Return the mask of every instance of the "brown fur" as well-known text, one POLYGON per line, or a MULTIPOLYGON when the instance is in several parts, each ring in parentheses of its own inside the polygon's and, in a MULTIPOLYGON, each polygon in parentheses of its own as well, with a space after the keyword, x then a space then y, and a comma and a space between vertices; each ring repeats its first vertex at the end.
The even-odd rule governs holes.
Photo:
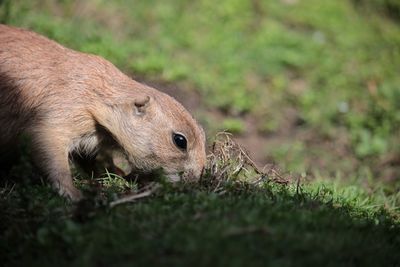
POLYGON ((13 147, 16 137, 23 132, 32 136, 34 156, 41 168, 48 176, 53 185, 60 193, 74 200, 81 198, 81 193, 73 186, 69 163, 69 155, 73 152, 88 154, 96 152, 106 139, 115 139, 123 149, 132 167, 147 172, 161 167, 170 176, 183 171, 187 176, 199 177, 205 164, 205 138, 203 130, 180 104, 169 96, 145 85, 138 83, 125 75, 109 62, 100 57, 70 50, 42 36, 26 30, 0 25, 0 126, 0 148, 13 147), (188 147, 186 152, 178 149, 173 143, 172 136, 174 132, 182 133, 188 139, 188 147))

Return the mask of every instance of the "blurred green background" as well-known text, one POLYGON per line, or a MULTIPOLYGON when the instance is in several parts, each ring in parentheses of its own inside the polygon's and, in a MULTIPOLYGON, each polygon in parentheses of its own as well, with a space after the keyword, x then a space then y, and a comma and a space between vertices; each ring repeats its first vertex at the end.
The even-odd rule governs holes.
POLYGON ((164 1, 46 0, 39 1, 3 0, 1 4, 1 22, 35 30, 73 49, 102 55, 131 76, 172 94, 186 105, 205 126, 210 138, 216 131, 225 130, 233 132, 239 141, 246 146, 259 165, 275 163, 285 171, 304 174, 308 177, 329 178, 366 183, 386 183, 394 192, 400 188, 400 3, 394 0, 343 0, 331 1, 309 0, 276 0, 272 1, 250 0, 193 1, 173 0, 164 1))

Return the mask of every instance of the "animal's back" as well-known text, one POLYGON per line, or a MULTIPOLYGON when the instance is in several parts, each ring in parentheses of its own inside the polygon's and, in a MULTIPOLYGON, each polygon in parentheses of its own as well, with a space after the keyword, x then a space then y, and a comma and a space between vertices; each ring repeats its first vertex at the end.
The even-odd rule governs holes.
MULTIPOLYGON (((0 77, 2 82, 0 92, 9 95, 18 94, 19 103, 23 108, 30 109, 38 108, 42 103, 44 98, 48 96, 53 95, 67 82, 63 80, 63 73, 68 73, 66 67, 74 52, 48 39, 33 32, 26 30, 0 25, 0 77)), ((12 98, 7 101, 15 101, 12 98)))
POLYGON ((1 127, 0 134, 1 134, 0 143, 3 148, 8 144, 28 125, 30 120, 35 120, 36 109, 39 105, 41 92, 40 87, 34 86, 34 84, 40 82, 39 72, 44 72, 38 66, 44 58, 39 55, 44 52, 35 48, 36 45, 43 45, 44 40, 34 34, 24 30, 9 27, 4 25, 0 25, 0 124, 8 127, 1 127), (28 97, 29 94, 35 97, 28 97))
POLYGON ((31 31, 0 25, 0 125, 10 125, 5 129, 0 130, 2 143, 9 142, 9 139, 33 125, 37 124, 39 120, 44 120, 46 116, 51 116, 51 120, 55 121, 59 117, 73 117, 74 112, 82 113, 82 107, 95 100, 93 96, 94 91, 87 87, 96 87, 96 83, 103 83, 95 79, 102 76, 93 74, 103 66, 98 62, 103 61, 103 65, 107 65, 106 61, 101 60, 97 57, 70 50, 46 38, 31 31))

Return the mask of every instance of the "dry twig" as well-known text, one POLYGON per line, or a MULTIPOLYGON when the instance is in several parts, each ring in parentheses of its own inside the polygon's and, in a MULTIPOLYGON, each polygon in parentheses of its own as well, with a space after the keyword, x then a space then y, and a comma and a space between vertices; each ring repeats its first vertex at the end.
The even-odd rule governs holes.
POLYGON ((160 188, 160 185, 156 184, 152 184, 151 186, 147 187, 149 189, 145 189, 138 193, 130 194, 126 196, 113 201, 109 204, 110 208, 112 208, 116 206, 117 205, 125 203, 132 202, 136 201, 136 200, 151 196, 153 194, 160 188))

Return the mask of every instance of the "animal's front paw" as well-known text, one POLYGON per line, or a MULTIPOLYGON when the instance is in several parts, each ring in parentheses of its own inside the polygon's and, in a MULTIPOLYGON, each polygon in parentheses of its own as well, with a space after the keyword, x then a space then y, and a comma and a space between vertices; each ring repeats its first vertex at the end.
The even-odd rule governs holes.
POLYGON ((60 186, 58 189, 59 194, 62 196, 67 198, 73 202, 77 202, 83 199, 83 195, 82 192, 72 185, 73 186, 60 186))

